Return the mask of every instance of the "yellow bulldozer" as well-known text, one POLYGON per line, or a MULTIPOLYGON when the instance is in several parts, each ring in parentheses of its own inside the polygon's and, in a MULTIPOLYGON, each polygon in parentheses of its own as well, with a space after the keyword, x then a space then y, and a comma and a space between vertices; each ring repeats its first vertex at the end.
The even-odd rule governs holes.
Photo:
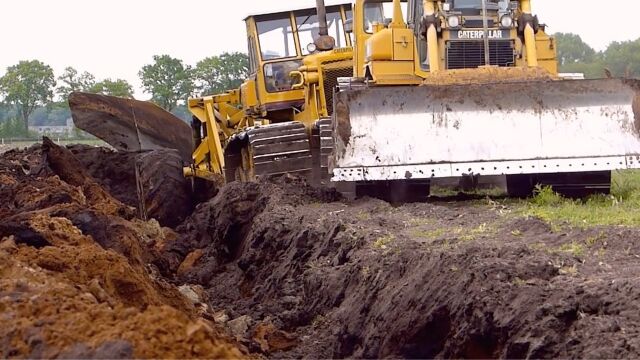
POLYGON ((72 94, 69 100, 76 125, 108 142, 117 149, 133 151, 173 148, 178 150, 171 159, 186 177, 216 182, 251 181, 261 177, 290 173, 305 175, 314 183, 329 183, 360 195, 382 195, 408 200, 422 200, 428 197, 430 184, 435 179, 486 176, 505 176, 509 195, 530 196, 536 184, 552 185, 557 191, 574 196, 610 191, 611 170, 640 168, 640 81, 630 79, 564 80, 558 73, 555 42, 532 11, 531 0, 356 0, 352 3, 329 6, 318 0, 316 7, 246 17, 250 75, 240 88, 216 95, 187 100, 193 119, 190 127, 148 103, 87 94, 72 94))

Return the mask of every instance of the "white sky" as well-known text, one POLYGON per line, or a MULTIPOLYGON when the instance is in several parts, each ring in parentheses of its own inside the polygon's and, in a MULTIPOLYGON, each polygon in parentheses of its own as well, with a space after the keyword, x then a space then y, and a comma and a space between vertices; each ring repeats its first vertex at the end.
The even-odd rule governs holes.
MULTIPOLYGON (((123 78, 135 85, 137 97, 146 98, 137 87, 140 83, 137 74, 142 66, 151 62, 154 54, 169 54, 193 65, 202 58, 228 51, 246 51, 244 17, 252 13, 261 13, 294 8, 315 7, 315 0, 181 0, 0 0, 0 77, 5 69, 21 60, 38 59, 52 66, 58 76, 66 66, 72 66, 81 71, 89 71, 99 78, 123 78)), ((601 3, 591 0, 532 0, 534 11, 549 28, 549 32, 572 32, 580 34, 586 42, 598 50, 604 50, 610 41, 634 40, 640 37, 640 26, 635 22, 640 11, 640 2, 633 0, 610 1, 601 3)), ((327 0, 327 4, 349 2, 337 0, 327 0)))

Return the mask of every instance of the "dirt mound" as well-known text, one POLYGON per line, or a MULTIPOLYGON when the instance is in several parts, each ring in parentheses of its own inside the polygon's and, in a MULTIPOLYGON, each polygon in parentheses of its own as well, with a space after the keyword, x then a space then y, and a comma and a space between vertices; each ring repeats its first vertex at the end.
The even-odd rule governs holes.
POLYGON ((199 299, 186 298, 179 289, 163 280, 150 265, 160 245, 178 237, 171 229, 162 228, 155 222, 143 222, 135 219, 133 209, 116 199, 99 184, 70 152, 45 140, 44 145, 23 151, 10 151, 0 157, 0 203, 7 204, 0 209, 0 310, 3 325, 0 329, 0 357, 57 357, 80 358, 90 357, 117 358, 145 357, 149 358, 234 357, 244 356, 221 331, 197 315, 207 310, 193 306, 199 299))
POLYGON ((201 204, 176 231, 137 219, 118 183, 132 180, 123 172, 115 177, 96 161, 90 164, 85 149, 97 158, 113 156, 124 167, 131 159, 99 150, 74 148, 72 152, 46 141, 43 146, 0 155, 0 257, 0 357, 131 358, 243 357, 239 347, 274 358, 378 358, 382 357, 405 358, 640 358, 640 289, 637 285, 640 253, 639 229, 615 227, 559 230, 537 219, 515 217, 507 206, 478 200, 392 206, 382 201, 367 199, 346 203, 334 191, 313 189, 300 179, 288 176, 259 183, 226 185, 211 201, 201 204))
POLYGON ((184 220, 193 210, 193 195, 191 189, 191 181, 183 177, 182 170, 182 160, 178 151, 169 149, 139 152, 118 152, 105 148, 92 147, 84 145, 75 145, 68 148, 90 176, 96 180, 98 184, 119 201, 131 207, 136 208, 138 217, 145 219, 155 218, 164 226, 173 228, 181 224, 184 220), (139 178, 136 173, 136 166, 139 170, 139 178))
MULTIPOLYGON (((334 201, 340 199, 339 193, 332 189, 319 189, 311 187, 303 179, 296 177, 282 177, 268 180, 262 183, 233 183, 226 186, 223 191, 210 201, 199 205, 192 216, 175 230, 180 234, 176 240, 167 242, 161 250, 163 254, 158 267, 165 271, 166 277, 178 273, 184 281, 194 281, 205 284, 213 275, 215 270, 223 264, 235 260, 245 252, 248 244, 244 242, 258 215, 265 211, 267 204, 278 199, 280 206, 288 206, 292 207, 313 202, 320 204, 327 201, 334 201), (199 266, 194 266, 197 261, 199 266)), ((280 224, 269 222, 269 226, 276 226, 280 224)))
POLYGON ((73 145, 68 148, 88 172, 98 183, 114 197, 123 203, 132 207, 138 207, 138 199, 136 189, 135 160, 139 153, 131 152, 117 152, 108 148, 96 147, 85 145, 73 145))
POLYGON ((364 200, 351 204, 324 201, 321 197, 310 195, 301 184, 263 184, 228 185, 212 202, 201 205, 179 231, 184 234, 180 246, 168 244, 164 259, 174 269, 179 269, 183 278, 208 288, 211 305, 240 325, 240 339, 252 349, 277 357, 360 358, 397 357, 408 358, 459 357, 481 358, 568 357, 628 358, 640 356, 640 343, 636 332, 640 328, 639 303, 640 290, 634 284, 640 268, 634 255, 640 253, 640 246, 633 241, 640 231, 607 229, 606 260, 599 251, 587 254, 571 251, 571 244, 591 238, 593 229, 557 234, 537 219, 519 220, 501 216, 499 211, 484 207, 454 204, 419 204, 393 208, 381 201, 364 200), (297 341, 284 348, 265 346, 258 333, 268 326, 297 341))

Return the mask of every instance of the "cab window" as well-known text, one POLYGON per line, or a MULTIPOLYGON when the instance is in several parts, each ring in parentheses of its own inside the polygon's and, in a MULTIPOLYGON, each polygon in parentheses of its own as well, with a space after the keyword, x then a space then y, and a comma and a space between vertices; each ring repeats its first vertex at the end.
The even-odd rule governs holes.
MULTIPOLYGON (((364 6, 364 16, 365 20, 364 24, 366 33, 373 33, 373 24, 385 24, 391 21, 393 17, 393 4, 391 0, 368 0, 364 6)), ((407 11, 407 2, 404 1, 401 3, 403 15, 406 21, 407 11)))
POLYGON ((291 60, 264 64, 264 73, 266 90, 271 93, 291 90, 296 81, 295 79, 290 76, 290 73, 299 69, 302 64, 302 62, 298 60, 291 60))
POLYGON ((262 21, 257 22, 257 28, 258 32, 262 58, 264 61, 281 58, 293 57, 297 56, 296 51, 294 35, 290 19, 288 16, 286 18, 282 18, 262 21))
MULTIPOLYGON (((307 55, 310 53, 307 49, 308 45, 314 43, 319 36, 319 25, 317 16, 315 12, 296 16, 296 22, 303 55, 307 55)), ((346 47, 347 45, 341 13, 338 11, 327 13, 328 32, 336 41, 336 48, 346 47)))

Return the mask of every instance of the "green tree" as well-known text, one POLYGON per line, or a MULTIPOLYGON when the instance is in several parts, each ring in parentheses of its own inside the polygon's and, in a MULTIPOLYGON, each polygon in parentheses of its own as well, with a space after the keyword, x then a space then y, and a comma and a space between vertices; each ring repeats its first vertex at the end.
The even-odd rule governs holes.
POLYGON ((170 112, 177 106, 179 101, 187 99, 193 92, 194 86, 191 77, 192 70, 189 65, 184 65, 181 60, 165 55, 159 56, 157 55, 153 57, 154 63, 143 67, 139 74, 145 92, 152 94, 152 101, 156 103, 163 108, 170 112))
POLYGON ((23 122, 19 119, 10 119, 1 123, 0 124, 0 137, 7 138, 26 138, 30 136, 29 132, 24 129, 23 122))
POLYGON ((111 79, 106 79, 93 85, 87 92, 125 98, 133 98, 133 88, 126 80, 120 79, 113 80, 111 79))
POLYGON ((640 38, 634 41, 618 42, 612 42, 603 54, 603 61, 607 68, 611 71, 612 75, 622 77, 640 77, 640 38))
POLYGON ((206 58, 197 63, 194 73, 194 78, 199 92, 201 96, 218 94, 230 90, 238 88, 249 75, 249 60, 247 54, 235 52, 236 53, 224 53, 219 56, 215 56, 206 58))
POLYGON ((0 91, 3 95, 6 103, 14 105, 17 109, 23 124, 25 132, 28 132, 28 121, 29 117, 37 107, 45 105, 51 101, 53 97, 53 90, 56 85, 54 73, 51 67, 37 60, 30 61, 22 61, 15 65, 8 68, 6 73, 0 80, 0 91))
POLYGON ((557 56, 560 67, 567 65, 578 63, 590 63, 594 61, 596 57, 596 51, 582 40, 580 36, 572 33, 556 33, 555 36, 558 48, 558 52, 557 56))
POLYGON ((67 67, 64 72, 58 79, 62 84, 58 87, 57 92, 62 99, 62 101, 66 101, 70 93, 75 92, 83 91, 85 92, 92 88, 96 83, 95 78, 91 73, 85 71, 81 75, 74 67, 67 67))

